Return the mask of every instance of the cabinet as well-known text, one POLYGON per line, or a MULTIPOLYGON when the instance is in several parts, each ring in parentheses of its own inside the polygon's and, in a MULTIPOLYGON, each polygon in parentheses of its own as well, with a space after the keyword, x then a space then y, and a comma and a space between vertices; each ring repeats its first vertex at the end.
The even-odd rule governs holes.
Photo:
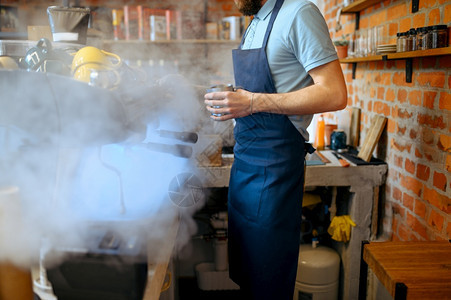
MULTIPOLYGON (((340 63, 351 64, 353 65, 352 70, 352 78, 355 79, 355 75, 357 63, 362 62, 387 61, 388 60, 405 60, 406 64, 406 82, 411 83, 412 81, 412 62, 414 57, 415 58, 437 56, 445 56, 451 54, 451 47, 444 47, 446 48, 441 48, 395 53, 390 53, 382 55, 375 55, 363 57, 356 57, 340 59, 340 63)), ((358 0, 343 8, 342 13, 356 13, 356 30, 359 28, 360 11, 383 1, 373 0, 358 0)), ((418 11, 418 0, 412 0, 412 13, 418 11)))

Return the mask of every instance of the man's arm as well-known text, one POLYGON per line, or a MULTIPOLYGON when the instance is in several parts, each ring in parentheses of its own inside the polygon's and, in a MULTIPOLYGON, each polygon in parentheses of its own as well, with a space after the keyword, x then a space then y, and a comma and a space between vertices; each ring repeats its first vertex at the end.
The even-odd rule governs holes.
POLYGON ((331 62, 310 70, 309 73, 313 80, 314 84, 308 87, 293 92, 276 94, 254 93, 242 90, 235 92, 222 92, 210 93, 205 95, 205 103, 209 112, 217 114, 224 114, 220 117, 211 116, 215 120, 220 121, 247 116, 252 113, 263 112, 275 113, 289 115, 302 115, 319 113, 340 110, 346 107, 347 101, 347 91, 341 67, 338 60, 331 62), (211 106, 221 106, 216 109, 211 106))

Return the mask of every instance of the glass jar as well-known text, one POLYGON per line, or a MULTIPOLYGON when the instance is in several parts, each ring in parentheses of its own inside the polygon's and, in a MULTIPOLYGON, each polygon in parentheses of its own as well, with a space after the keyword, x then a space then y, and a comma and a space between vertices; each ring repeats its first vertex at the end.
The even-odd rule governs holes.
POLYGON ((417 28, 416 45, 416 49, 419 50, 425 50, 429 49, 428 46, 429 35, 428 34, 428 27, 419 27, 421 28, 417 28))
POLYGON ((416 30, 413 28, 411 28, 408 32, 407 30, 406 45, 406 51, 415 51, 416 49, 416 30))
POLYGON ((436 26, 432 26, 432 28, 430 32, 431 42, 431 48, 437 48, 446 47, 447 45, 447 37, 448 39, 447 32, 447 26, 445 25, 434 25, 436 26))
POLYGON ((397 52, 404 52, 406 51, 407 39, 407 33, 405 32, 401 32, 397 33, 397 52))
POLYGON ((432 49, 432 37, 431 33, 432 29, 433 26, 430 26, 426 27, 427 31, 427 35, 426 39, 427 45, 427 49, 432 49))

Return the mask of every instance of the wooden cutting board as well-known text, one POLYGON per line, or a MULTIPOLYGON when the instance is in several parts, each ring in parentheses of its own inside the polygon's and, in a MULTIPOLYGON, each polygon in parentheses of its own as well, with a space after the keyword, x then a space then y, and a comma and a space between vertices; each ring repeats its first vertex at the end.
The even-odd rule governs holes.
POLYGON ((372 118, 370 129, 366 136, 361 149, 358 154, 358 157, 365 161, 369 162, 371 160, 372 154, 374 150, 376 145, 378 142, 387 121, 386 117, 381 115, 377 115, 372 118))
POLYGON ((353 106, 352 111, 350 129, 350 145, 356 148, 359 146, 360 130, 360 121, 361 109, 353 106))

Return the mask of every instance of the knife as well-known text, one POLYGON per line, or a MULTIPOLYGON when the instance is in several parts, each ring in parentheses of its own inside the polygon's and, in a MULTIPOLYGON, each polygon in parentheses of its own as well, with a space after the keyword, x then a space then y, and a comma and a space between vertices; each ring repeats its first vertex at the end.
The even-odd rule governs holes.
POLYGON ((334 155, 338 160, 340 164, 344 167, 349 167, 350 165, 350 163, 346 160, 344 159, 335 152, 332 152, 334 155))

